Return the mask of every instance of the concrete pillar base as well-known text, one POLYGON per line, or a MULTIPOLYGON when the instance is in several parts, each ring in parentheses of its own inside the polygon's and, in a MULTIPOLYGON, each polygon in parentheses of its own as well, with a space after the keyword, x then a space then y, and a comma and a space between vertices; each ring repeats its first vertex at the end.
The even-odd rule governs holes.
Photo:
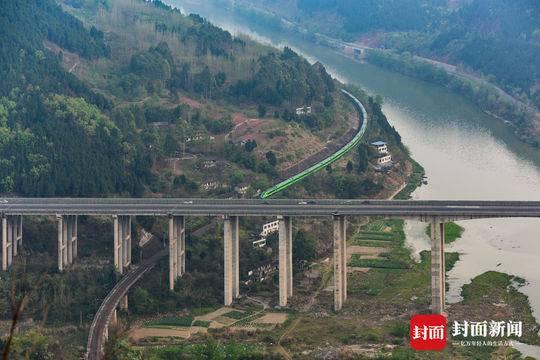
POLYGON ((113 216, 114 222, 114 263, 117 270, 121 275, 131 264, 131 216, 120 216, 113 216))
POLYGON ((22 248, 22 216, 18 215, 10 215, 2 217, 2 270, 6 272, 13 262, 13 258, 18 255, 22 248))
POLYGON ((185 218, 182 216, 170 216, 169 219, 169 286, 170 290, 174 290, 174 284, 177 278, 182 276, 185 272, 185 218))
POLYGON ((335 311, 340 311, 347 298, 347 265, 346 242, 346 220, 344 216, 334 216, 333 220, 334 234, 334 307, 335 311))
POLYGON ((121 300, 119 304, 121 310, 126 311, 128 310, 128 297, 126 294, 121 300))
POLYGON ((293 293, 292 250, 292 218, 288 216, 282 216, 278 217, 279 223, 278 227, 279 235, 279 305, 282 307, 286 307, 288 303, 288 299, 292 297, 293 293))
POLYGON ((445 256, 444 252, 445 232, 445 223, 439 221, 434 217, 431 222, 431 276, 432 298, 432 312, 435 313, 440 314, 444 313, 445 301, 445 256))
POLYGON ((67 266, 72 264, 77 255, 78 250, 77 221, 77 215, 57 215, 58 239, 58 267, 59 271, 63 271, 67 266))
POLYGON ((224 219, 224 302, 225 306, 230 306, 235 298, 239 298, 239 227, 239 216, 226 216, 224 219))
POLYGON ((112 314, 111 321, 111 325, 114 327, 118 325, 118 321, 117 310, 115 309, 112 314))

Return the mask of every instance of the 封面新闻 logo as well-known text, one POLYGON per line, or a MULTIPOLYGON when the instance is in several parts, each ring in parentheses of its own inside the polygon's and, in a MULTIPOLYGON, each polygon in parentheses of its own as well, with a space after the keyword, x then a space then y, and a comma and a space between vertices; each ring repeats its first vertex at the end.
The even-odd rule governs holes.
POLYGON ((446 347, 447 337, 447 320, 445 316, 438 314, 428 314, 424 315, 415 315, 411 318, 410 327, 410 344, 413 349, 418 350, 438 351, 442 350, 446 347))

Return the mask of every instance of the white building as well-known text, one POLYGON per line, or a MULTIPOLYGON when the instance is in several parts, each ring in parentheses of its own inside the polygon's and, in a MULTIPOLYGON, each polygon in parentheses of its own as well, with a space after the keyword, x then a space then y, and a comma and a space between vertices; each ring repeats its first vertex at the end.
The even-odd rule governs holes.
POLYGON ((236 186, 234 190, 240 195, 245 195, 249 189, 249 185, 244 185, 242 186, 236 186))
POLYGON ((381 141, 376 141, 371 144, 376 149, 379 154, 384 154, 388 153, 388 150, 387 145, 385 142, 381 141))
POLYGON ((267 223, 263 225, 263 229, 260 235, 265 238, 270 234, 276 231, 278 231, 279 227, 279 221, 275 221, 273 222, 267 223))
POLYGON ((253 247, 261 247, 261 248, 266 246, 266 238, 259 238, 261 239, 254 240, 252 243, 253 247))
POLYGON ((225 184, 215 181, 209 181, 202 184, 202 188, 207 191, 210 190, 216 190, 225 187, 225 184))
POLYGON ((208 159, 210 160, 204 160, 203 165, 203 166, 205 169, 215 167, 217 163, 217 160, 213 159, 208 159))
POLYGON ((214 141, 216 137, 212 136, 208 136, 203 134, 199 134, 192 137, 188 137, 186 140, 186 142, 199 142, 207 140, 214 141))
POLYGON ((384 155, 378 158, 377 159, 377 164, 381 166, 386 166, 391 164, 392 162, 392 158, 390 154, 386 154, 388 155, 384 155))
POLYGON ((310 107, 304 107, 296 108, 296 115, 304 115, 311 114, 312 110, 313 109, 309 106, 310 107))

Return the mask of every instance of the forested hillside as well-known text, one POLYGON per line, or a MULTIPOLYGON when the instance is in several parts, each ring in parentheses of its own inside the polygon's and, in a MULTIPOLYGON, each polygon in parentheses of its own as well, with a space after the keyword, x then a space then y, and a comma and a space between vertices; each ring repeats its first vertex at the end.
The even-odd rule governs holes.
POLYGON ((5 1, 0 8, 0 72, 2 79, 0 86, 0 157, 0 190, 3 194, 12 192, 29 196, 42 196, 63 195, 88 196, 121 192, 136 194, 142 193, 141 177, 136 176, 136 172, 146 172, 148 168, 141 159, 143 153, 136 143, 130 153, 124 152, 125 136, 106 115, 113 106, 109 99, 93 91, 83 82, 63 69, 60 63, 62 54, 56 55, 46 50, 43 44, 46 40, 88 59, 110 56, 110 47, 103 42, 103 33, 95 28, 86 29, 80 21, 64 12, 53 0, 31 0, 20 2, 5 1))
MULTIPOLYGON (((348 41, 358 41, 371 47, 396 50, 401 53, 411 53, 456 65, 465 72, 472 72, 493 82, 518 99, 540 108, 540 61, 540 4, 534 0, 466 0, 455 1, 439 0, 435 1, 421 0, 362 0, 276 0, 272 1, 244 0, 243 3, 286 18, 313 32, 318 32, 348 41)), ((256 10, 250 11, 243 13, 260 16, 256 10)))
MULTIPOLYGON (((202 138, 204 134, 224 134, 232 129, 231 112, 209 105, 208 109, 180 102, 179 98, 186 95, 209 104, 219 102, 255 109, 259 115, 272 114, 296 121, 308 130, 317 131, 329 126, 336 111, 334 97, 339 96, 334 81, 320 64, 310 64, 290 50, 281 52, 233 36, 197 15, 184 16, 161 2, 71 0, 63 2, 64 8, 53 0, 4 2, 0 8, 0 73, 2 80, 0 87, 0 192, 31 196, 101 196, 109 194, 127 194, 140 196, 149 191, 160 192, 174 186, 189 193, 185 176, 180 180, 169 179, 165 182, 155 171, 161 159, 177 154, 191 137, 202 138), (301 119, 292 115, 297 106, 316 106, 323 109, 301 119), (154 123, 168 123, 174 131, 161 132, 154 123)), ((276 170, 261 160, 261 166, 251 166, 251 170, 276 175, 276 170)), ((192 151, 200 151, 202 145, 192 144, 192 151)))
POLYGON ((376 30, 393 31, 423 30, 438 20, 439 13, 442 7, 446 4, 446 0, 381 0, 375 1, 341 0, 298 0, 297 3, 298 10, 304 13, 314 15, 324 13, 337 15, 341 18, 340 27, 348 33, 355 34, 376 30))

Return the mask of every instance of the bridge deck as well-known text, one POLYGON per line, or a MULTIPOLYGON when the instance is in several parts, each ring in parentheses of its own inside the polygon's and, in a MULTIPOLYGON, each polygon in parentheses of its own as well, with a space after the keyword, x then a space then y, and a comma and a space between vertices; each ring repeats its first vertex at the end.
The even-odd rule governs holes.
POLYGON ((540 201, 410 201, 388 200, 317 200, 303 199, 289 200, 279 199, 225 200, 221 199, 129 198, 1 198, 0 203, 0 214, 5 215, 54 215, 59 214, 82 215, 137 215, 166 216, 170 215, 213 216, 225 215, 254 216, 288 215, 293 216, 329 216, 337 214, 342 215, 373 216, 406 217, 424 217, 433 216, 470 218, 493 217, 540 217, 540 201))

